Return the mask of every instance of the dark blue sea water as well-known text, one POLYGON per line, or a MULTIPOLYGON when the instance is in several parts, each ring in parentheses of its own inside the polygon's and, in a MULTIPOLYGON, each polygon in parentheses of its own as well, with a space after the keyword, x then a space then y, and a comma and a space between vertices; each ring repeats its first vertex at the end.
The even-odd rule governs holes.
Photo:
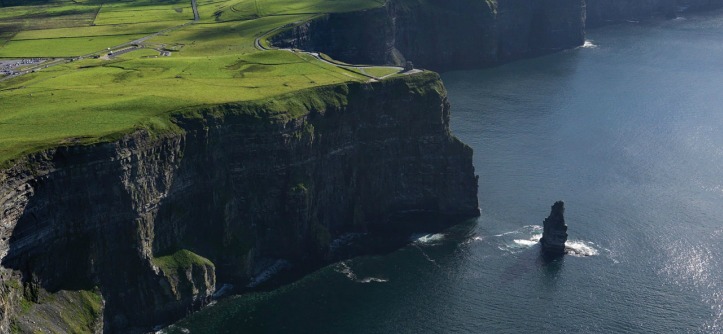
POLYGON ((276 291, 234 297, 197 313, 176 325, 193 333, 719 333, 723 333, 723 14, 655 23, 622 25, 590 31, 586 47, 486 70, 447 73, 443 75, 453 108, 452 125, 455 134, 474 148, 482 216, 443 233, 416 236, 414 244, 384 256, 363 257, 334 264, 276 291), (571 246, 578 253, 548 264, 539 259, 540 226, 554 200, 565 199, 571 246))

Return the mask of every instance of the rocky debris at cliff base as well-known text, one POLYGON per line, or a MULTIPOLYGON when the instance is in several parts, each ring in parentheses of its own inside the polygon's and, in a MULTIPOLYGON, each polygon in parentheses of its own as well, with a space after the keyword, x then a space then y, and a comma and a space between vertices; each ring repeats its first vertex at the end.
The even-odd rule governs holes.
POLYGON ((232 293, 234 288, 235 287, 231 284, 226 283, 212 295, 212 299, 216 300, 221 298, 232 293))
POLYGON ((255 288, 264 283, 268 281, 278 274, 285 270, 287 270, 292 267, 290 262, 282 259, 278 259, 270 265, 263 266, 259 273, 252 278, 246 288, 255 288))
POLYGON ((564 255, 566 249, 565 244, 568 238, 567 229, 564 218, 564 201, 557 201, 551 208, 550 215, 543 221, 543 235, 540 240, 542 252, 544 256, 557 257, 564 255))

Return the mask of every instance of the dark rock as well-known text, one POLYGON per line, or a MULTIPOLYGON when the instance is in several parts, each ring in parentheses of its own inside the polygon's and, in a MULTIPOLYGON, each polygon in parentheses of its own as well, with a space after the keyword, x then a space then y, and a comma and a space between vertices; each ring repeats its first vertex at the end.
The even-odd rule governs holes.
POLYGON ((223 282, 239 287, 259 284, 284 267, 307 272, 333 260, 334 241, 348 234, 400 229, 400 223, 391 217, 407 213, 441 214, 436 223, 442 228, 478 214, 477 183, 472 162, 472 149, 451 135, 449 127, 450 106, 439 76, 428 72, 370 83, 355 83, 317 88, 276 98, 268 103, 239 103, 205 107, 186 117, 179 115, 175 123, 183 130, 155 137, 142 130, 113 142, 94 145, 71 145, 36 154, 7 169, 0 169, 0 290, 0 333, 10 332, 11 323, 22 332, 72 332, 74 327, 96 325, 105 333, 143 333, 160 324, 168 324, 207 302, 223 282), (45 305, 62 291, 71 291, 67 299, 86 300, 96 316, 85 325, 45 319, 52 314, 68 314, 78 307, 71 303, 45 305), (24 299, 32 300, 31 318, 22 316, 24 299))
POLYGON ((567 230, 567 226, 564 219, 564 201, 557 201, 551 208, 550 215, 543 221, 543 236, 540 242, 542 246, 542 251, 545 256, 562 256, 565 252, 565 243, 568 237, 567 230))
POLYGON ((497 2, 460 0, 436 1, 404 0, 390 0, 383 7, 362 11, 325 15, 274 36, 270 42, 280 47, 295 48, 326 53, 344 62, 366 64, 391 64, 403 66, 407 59, 413 59, 416 67, 437 70, 446 70, 489 66, 521 58, 554 52, 584 44, 585 16, 584 0, 501 0, 497 2))
POLYGON ((405 64, 404 69, 405 73, 407 71, 412 71, 414 68, 414 66, 412 62, 411 61, 407 61, 405 64))

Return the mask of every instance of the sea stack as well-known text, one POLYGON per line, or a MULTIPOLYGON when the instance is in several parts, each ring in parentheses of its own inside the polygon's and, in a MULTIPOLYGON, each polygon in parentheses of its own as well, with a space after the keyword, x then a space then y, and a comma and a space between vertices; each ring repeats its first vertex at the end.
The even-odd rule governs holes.
POLYGON ((564 219, 564 201, 557 201, 551 208, 550 215, 543 221, 543 235, 540 241, 542 248, 543 255, 551 257, 556 257, 564 255, 565 251, 565 243, 568 237, 567 230, 567 226, 564 219))

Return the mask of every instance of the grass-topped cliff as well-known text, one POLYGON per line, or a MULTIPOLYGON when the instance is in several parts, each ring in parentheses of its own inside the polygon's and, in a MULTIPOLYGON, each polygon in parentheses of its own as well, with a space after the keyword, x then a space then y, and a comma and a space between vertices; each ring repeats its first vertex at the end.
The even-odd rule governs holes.
POLYGON ((61 60, 12 68, 16 71, 28 70, 36 72, 0 81, 0 166, 24 154, 59 145, 93 143, 113 138, 141 127, 158 130, 173 129, 170 114, 187 107, 264 99, 311 87, 367 80, 375 73, 388 72, 370 70, 369 74, 332 65, 305 53, 279 50, 261 51, 255 47, 255 40, 273 30, 291 23, 305 21, 324 13, 362 10, 383 5, 379 0, 197 0, 197 8, 200 19, 195 22, 191 0, 83 1, 0 1, 0 61, 28 58, 65 58, 61 60), (133 51, 108 58, 108 48, 117 51, 136 46, 133 51))

